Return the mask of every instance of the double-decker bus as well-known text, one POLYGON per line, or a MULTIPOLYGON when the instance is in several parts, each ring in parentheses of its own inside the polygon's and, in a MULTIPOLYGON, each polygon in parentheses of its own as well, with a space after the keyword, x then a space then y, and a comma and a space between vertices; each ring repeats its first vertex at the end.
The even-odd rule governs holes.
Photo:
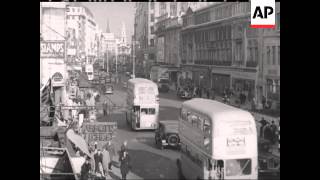
POLYGON ((86 64, 86 70, 85 68, 86 72, 87 76, 88 76, 88 80, 90 80, 90 81, 94 79, 94 74, 93 65, 92 64, 88 64, 87 66, 86 64))
POLYGON ((248 112, 219 102, 211 100, 199 98, 186 101, 182 104, 179 120, 179 135, 181 143, 181 156, 178 162, 183 177, 187 179, 258 179, 257 137, 255 121, 252 115, 248 112))
POLYGON ((155 129, 158 127, 159 105, 159 94, 157 85, 153 82, 147 79, 139 78, 129 79, 127 86, 127 104, 126 119, 128 123, 132 128, 134 130, 151 129, 155 129))

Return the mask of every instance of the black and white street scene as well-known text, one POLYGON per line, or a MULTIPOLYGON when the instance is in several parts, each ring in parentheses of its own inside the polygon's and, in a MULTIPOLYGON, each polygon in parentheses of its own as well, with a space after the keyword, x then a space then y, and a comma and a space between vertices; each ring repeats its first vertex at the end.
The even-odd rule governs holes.
POLYGON ((275 26, 271 28, 254 28, 250 26, 251 9, 249 2, 40 2, 40 180, 74 180, 175 179, 280 179, 280 2, 275 4, 275 26))

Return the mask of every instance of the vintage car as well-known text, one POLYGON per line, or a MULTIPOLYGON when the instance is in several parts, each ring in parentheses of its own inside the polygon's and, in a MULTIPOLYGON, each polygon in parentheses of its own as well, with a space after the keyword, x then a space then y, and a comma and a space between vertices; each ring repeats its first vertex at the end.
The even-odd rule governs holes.
POLYGON ((190 99, 194 97, 193 95, 193 91, 192 90, 188 88, 186 88, 179 90, 179 92, 177 94, 180 98, 185 99, 190 99))
POLYGON ((105 94, 113 94, 113 86, 111 85, 107 85, 106 88, 105 94))
POLYGON ((176 147, 176 148, 180 148, 180 139, 178 133, 178 121, 160 121, 159 124, 158 128, 155 131, 155 144, 161 149, 162 149, 167 146, 176 147))

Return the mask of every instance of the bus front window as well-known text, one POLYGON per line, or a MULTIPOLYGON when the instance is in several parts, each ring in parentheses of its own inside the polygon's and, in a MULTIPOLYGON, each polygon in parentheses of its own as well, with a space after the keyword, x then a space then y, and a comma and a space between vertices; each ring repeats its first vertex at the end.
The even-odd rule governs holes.
POLYGON ((233 159, 231 160, 226 160, 226 176, 237 176, 250 175, 251 173, 251 159, 233 159))

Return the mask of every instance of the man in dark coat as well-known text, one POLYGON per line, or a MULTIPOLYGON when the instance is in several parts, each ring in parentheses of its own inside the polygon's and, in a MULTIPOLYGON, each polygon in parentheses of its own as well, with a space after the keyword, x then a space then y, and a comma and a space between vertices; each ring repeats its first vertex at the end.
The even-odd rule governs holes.
POLYGON ((268 122, 262 117, 261 121, 259 122, 261 123, 260 130, 260 138, 264 137, 263 136, 263 132, 264 128, 268 122))
POLYGON ((122 180, 126 180, 126 177, 129 172, 129 171, 131 168, 130 162, 130 158, 127 151, 124 151, 122 156, 120 160, 120 169, 122 177, 122 180))
POLYGON ((80 180, 88 180, 89 178, 89 174, 91 170, 91 165, 89 161, 90 159, 91 158, 87 157, 84 163, 81 167, 81 169, 80 180))
POLYGON ((277 137, 277 129, 278 129, 274 122, 274 121, 273 119, 270 127, 272 131, 272 136, 271 140, 272 138, 272 143, 275 144, 277 137))
POLYGON ((94 154, 95 166, 95 172, 99 172, 99 163, 103 164, 102 163, 103 157, 100 149, 99 148, 96 154, 94 154))

